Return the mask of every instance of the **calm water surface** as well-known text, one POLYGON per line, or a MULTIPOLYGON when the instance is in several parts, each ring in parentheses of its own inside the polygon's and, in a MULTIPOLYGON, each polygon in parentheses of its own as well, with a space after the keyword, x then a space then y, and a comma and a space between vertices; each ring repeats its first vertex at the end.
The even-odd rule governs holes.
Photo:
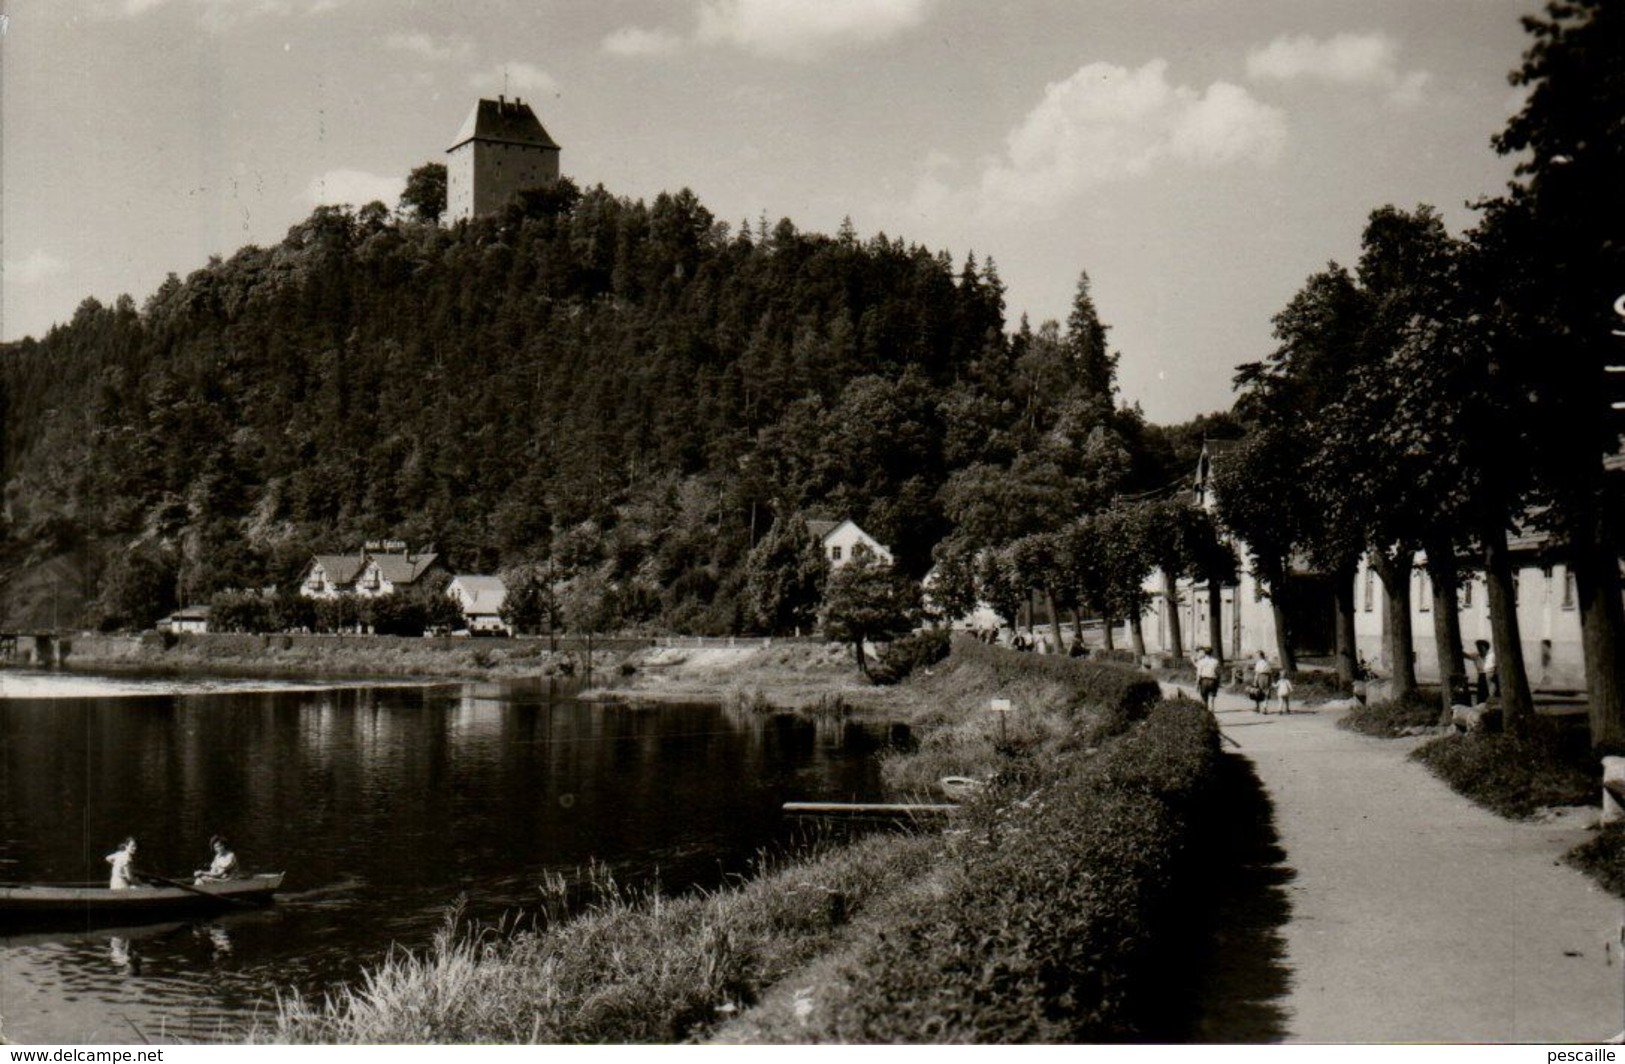
POLYGON ((578 702, 546 682, 331 688, 239 683, 154 683, 0 672, 0 881, 106 881, 105 856, 126 833, 139 838, 141 868, 172 877, 206 864, 210 834, 227 834, 247 871, 287 871, 284 892, 273 907, 131 928, 44 932, 0 927, 0 1038, 25 1043, 231 1038, 289 987, 316 994, 351 979, 392 947, 425 945, 459 897, 479 920, 535 911, 544 873, 574 874, 590 862, 601 863, 625 885, 660 884, 669 891, 717 883, 764 851, 795 843, 777 808, 786 800, 880 797, 877 751, 903 734, 839 723, 725 712, 715 705, 603 705, 578 702))

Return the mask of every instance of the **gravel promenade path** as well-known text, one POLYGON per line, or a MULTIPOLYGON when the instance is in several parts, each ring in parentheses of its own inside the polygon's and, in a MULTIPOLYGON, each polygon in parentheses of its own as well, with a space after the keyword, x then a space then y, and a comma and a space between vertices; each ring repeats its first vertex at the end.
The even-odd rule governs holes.
POLYGON ((1286 985, 1280 1028, 1286 1042, 1597 1042, 1617 1036, 1625 1026, 1625 906, 1559 860, 1564 851, 1585 838, 1592 812, 1535 822, 1506 821, 1454 793, 1406 755, 1423 740, 1378 740, 1338 729, 1335 709, 1258 716, 1249 700, 1222 693, 1217 714, 1230 750, 1249 759, 1273 806, 1288 917, 1281 928, 1286 985))

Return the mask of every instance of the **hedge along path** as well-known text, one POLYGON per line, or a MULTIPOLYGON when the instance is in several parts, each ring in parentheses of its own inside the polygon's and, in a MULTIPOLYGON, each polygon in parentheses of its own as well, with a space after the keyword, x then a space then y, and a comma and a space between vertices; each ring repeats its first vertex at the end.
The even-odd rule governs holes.
POLYGON ((1625 958, 1620 936, 1625 907, 1559 858, 1587 835, 1582 820, 1554 823, 1507 821, 1458 795, 1407 756, 1423 739, 1381 740, 1336 728, 1337 709, 1308 707, 1289 716, 1258 716, 1244 697, 1221 692, 1217 713, 1221 727, 1235 737, 1270 795, 1285 861, 1296 873, 1286 886, 1291 912, 1283 933, 1291 985, 1285 1000, 1287 1042, 1591 1042, 1616 1036, 1625 1024, 1625 958))

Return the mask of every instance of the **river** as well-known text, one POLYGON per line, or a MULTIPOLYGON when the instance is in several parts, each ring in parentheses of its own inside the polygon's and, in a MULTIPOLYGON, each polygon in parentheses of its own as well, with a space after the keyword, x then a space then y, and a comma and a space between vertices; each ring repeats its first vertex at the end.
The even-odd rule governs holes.
POLYGON ((139 868, 174 878, 206 865, 211 834, 229 837, 246 871, 286 871, 285 889, 274 906, 138 927, 52 932, 0 926, 0 1038, 21 1044, 235 1039, 288 988, 315 995, 352 980, 392 948, 425 946, 460 898, 476 920, 495 921, 537 911, 541 879, 600 864, 622 885, 675 891, 714 886, 759 856, 797 843, 778 807, 787 800, 880 797, 877 751, 904 734, 898 729, 722 710, 718 705, 590 704, 546 680, 484 684, 332 686, 270 682, 142 680, 0 670, 0 880, 18 882, 106 881, 106 855, 127 834, 139 839, 139 868))

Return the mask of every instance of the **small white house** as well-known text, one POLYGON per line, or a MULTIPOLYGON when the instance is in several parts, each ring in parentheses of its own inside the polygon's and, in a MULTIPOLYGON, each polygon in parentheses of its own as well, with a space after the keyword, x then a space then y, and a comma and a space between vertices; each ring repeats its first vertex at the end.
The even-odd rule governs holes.
POLYGON ((506 595, 506 586, 499 577, 492 575, 460 574, 455 576, 447 586, 446 593, 455 600, 465 617, 470 632, 507 632, 507 627, 500 615, 506 595))
POLYGON ((206 633, 209 629, 210 606, 200 605, 177 610, 169 616, 159 621, 157 626, 159 630, 177 633, 206 633))
POLYGON ((824 554, 832 568, 839 568, 867 554, 874 557, 884 565, 890 566, 894 560, 891 551, 850 519, 838 521, 809 520, 807 524, 810 532, 820 540, 824 554))

